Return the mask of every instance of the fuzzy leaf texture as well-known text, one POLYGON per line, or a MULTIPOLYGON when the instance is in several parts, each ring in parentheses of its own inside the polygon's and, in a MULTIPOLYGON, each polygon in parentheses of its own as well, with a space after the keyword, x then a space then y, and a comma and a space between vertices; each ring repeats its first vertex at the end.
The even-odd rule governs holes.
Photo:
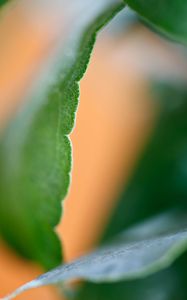
POLYGON ((186 214, 177 212, 166 215, 162 215, 156 218, 134 227, 120 234, 119 236, 109 243, 90 254, 79 259, 71 263, 63 265, 41 276, 20 288, 13 294, 3 299, 8 300, 31 288, 33 288, 53 284, 63 283, 78 278, 85 279, 92 282, 115 282, 125 280, 141 278, 167 267, 182 253, 187 249, 187 221, 186 214))
POLYGON ((126 0, 125 2, 134 10, 147 21, 155 27, 159 31, 165 33, 169 37, 182 43, 187 44, 187 0, 148 0, 150 1, 144 0, 126 0))
POLYGON ((54 230, 61 217, 61 201, 66 196, 70 180, 71 162, 71 145, 68 137, 74 125, 75 113, 77 108, 79 93, 78 83, 82 77, 86 69, 98 30, 110 20, 125 5, 119 0, 108 0, 96 1, 92 0, 76 1, 63 0, 65 9, 64 22, 66 33, 63 37, 60 53, 54 60, 55 68, 50 67, 50 72, 54 72, 54 76, 41 76, 27 100, 19 112, 4 132, 0 142, 0 231, 3 237, 21 254, 30 259, 37 261, 47 269, 59 265, 62 259, 60 242, 54 230))

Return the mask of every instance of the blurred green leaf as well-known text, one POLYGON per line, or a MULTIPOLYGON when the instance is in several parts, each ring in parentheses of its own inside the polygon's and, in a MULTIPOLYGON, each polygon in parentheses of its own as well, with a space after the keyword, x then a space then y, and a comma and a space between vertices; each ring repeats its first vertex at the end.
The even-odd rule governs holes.
POLYGON ((186 0, 129 0, 124 1, 142 17, 149 22, 160 31, 164 33, 168 36, 180 42, 187 44, 187 4, 186 0))
POLYGON ((0 6, 3 5, 9 1, 10 0, 0 0, 0 6))
POLYGON ((160 216, 147 221, 147 223, 140 224, 125 231, 118 236, 109 243, 89 254, 68 264, 63 265, 45 274, 40 276, 36 279, 20 288, 14 293, 6 298, 4 300, 8 300, 29 289, 46 285, 62 283, 79 278, 98 283, 103 282, 115 282, 125 280, 141 278, 154 273, 167 267, 179 256, 187 249, 187 215, 180 212, 172 212, 172 213, 160 216))
MULTIPOLYGON (((74 125, 75 113, 77 108, 79 93, 78 83, 82 77, 86 69, 98 30, 110 20, 125 5, 119 0, 108 0, 96 1, 92 0, 76 1, 76 6, 73 1, 64 0, 65 13, 68 12, 68 17, 64 15, 64 27, 66 31, 62 40, 63 46, 57 61, 55 59, 56 68, 53 75, 49 74, 42 76, 42 79, 37 81, 37 85, 28 100, 3 134, 0 145, 0 232, 7 241, 23 255, 40 263, 46 268, 51 268, 61 263, 61 246, 54 229, 61 217, 61 201, 67 193, 70 179, 71 161, 71 145, 68 137, 74 125)), ((50 66, 50 73, 55 68, 50 66)))

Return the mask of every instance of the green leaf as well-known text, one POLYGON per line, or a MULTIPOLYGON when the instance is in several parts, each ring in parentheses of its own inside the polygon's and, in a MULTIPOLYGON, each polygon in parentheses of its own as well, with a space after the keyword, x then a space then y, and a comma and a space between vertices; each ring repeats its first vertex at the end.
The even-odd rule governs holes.
POLYGON ((0 144, 0 232, 7 241, 23 255, 40 263, 46 268, 51 268, 61 263, 61 246, 54 229, 61 217, 61 201, 66 196, 70 180, 71 160, 71 145, 68 137, 74 125, 75 113, 77 108, 79 93, 78 83, 82 77, 86 69, 98 30, 125 6, 120 0, 108 0, 96 1, 92 0, 76 1, 76 6, 74 1, 64 0, 65 13, 63 26, 66 29, 62 40, 63 46, 57 51, 58 55, 49 63, 48 70, 44 70, 31 94, 20 111, 3 134, 0 144))
POLYGON ((183 43, 187 44, 187 4, 186 0, 148 0, 150 1, 144 0, 126 0, 125 2, 134 10, 147 21, 150 23, 160 31, 164 33, 173 39, 183 43))
POLYGON ((0 6, 1 6, 8 2, 8 0, 0 0, 0 6))
POLYGON ((174 212, 169 214, 159 216, 150 220, 146 223, 140 224, 125 231, 109 243, 90 254, 74 261, 74 262, 63 265, 41 276, 29 283, 23 286, 9 296, 4 298, 6 300, 12 299, 19 294, 29 289, 46 285, 62 283, 79 278, 98 283, 105 282, 117 282, 123 280, 142 278, 170 266, 173 261, 187 249, 187 215, 180 212, 174 212))

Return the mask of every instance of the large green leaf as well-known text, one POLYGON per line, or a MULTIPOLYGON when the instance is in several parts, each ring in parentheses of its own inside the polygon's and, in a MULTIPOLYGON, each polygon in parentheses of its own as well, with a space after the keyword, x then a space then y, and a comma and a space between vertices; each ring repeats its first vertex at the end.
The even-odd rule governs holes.
POLYGON ((186 0, 126 0, 125 2, 134 10, 139 14, 146 20, 152 24, 160 31, 164 33, 170 37, 178 41, 187 44, 187 4, 186 0))
POLYGON ((79 259, 71 263, 63 265, 41 276, 20 288, 14 293, 6 298, 4 299, 8 300, 31 288, 52 284, 63 283, 78 278, 85 279, 92 282, 117 282, 123 280, 135 279, 144 277, 157 271, 167 267, 180 255, 187 249, 187 215, 180 212, 174 212, 167 215, 163 215, 127 230, 121 234, 109 243, 90 254, 79 259))
POLYGON ((65 196, 69 187, 71 164, 71 145, 68 137, 73 127, 78 102, 79 92, 78 82, 82 77, 86 69, 98 30, 112 18, 125 5, 119 0, 104 0, 100 1, 88 0, 76 0, 76 6, 74 1, 64 0, 64 24, 65 32, 62 39, 63 44, 58 54, 50 62, 48 70, 41 75, 31 94, 20 111, 2 135, 0 145, 0 231, 5 239, 23 255, 40 263, 47 268, 51 268, 61 263, 61 250, 60 243, 54 230, 61 217, 61 201, 65 196))

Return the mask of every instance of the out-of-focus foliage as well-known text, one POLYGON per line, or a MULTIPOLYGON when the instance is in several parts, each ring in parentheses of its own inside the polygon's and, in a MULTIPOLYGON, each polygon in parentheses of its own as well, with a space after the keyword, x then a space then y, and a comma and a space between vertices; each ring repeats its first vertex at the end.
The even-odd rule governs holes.
POLYGON ((7 0, 0 0, 0 6, 3 5, 9 1, 7 0))
MULTIPOLYGON (((187 122, 185 116, 187 112, 187 90, 181 85, 176 85, 160 84, 154 87, 157 96, 155 99, 160 107, 158 119, 153 134, 135 171, 122 197, 109 225, 104 238, 106 240, 113 238, 120 232, 127 229, 120 242, 113 242, 115 246, 110 246, 103 252, 102 248, 89 256, 81 259, 74 263, 60 267, 58 269, 46 274, 17 292, 36 286, 55 283, 74 278, 87 278, 87 280, 99 282, 116 281, 129 278, 139 278, 158 271, 158 270, 168 266, 178 254, 180 255, 185 249, 186 239, 181 243, 180 239, 173 240, 173 232, 177 235, 186 234, 185 215, 187 211, 186 203, 187 191, 185 183, 187 179, 186 164, 186 156, 187 140, 186 136, 187 122), (174 210, 171 220, 168 214, 163 214, 161 218, 149 222, 145 221, 151 216, 157 215, 159 212, 170 211, 172 207, 174 210), (184 212, 184 218, 178 214, 177 209, 184 212), (129 229, 130 225, 137 223, 135 229, 129 229), (140 221, 144 221, 143 225, 138 223, 140 221), (175 243, 169 245, 172 240, 175 243)), ((150 282, 153 288, 149 293, 154 294, 155 288, 161 289, 162 284, 158 279, 159 274, 147 279, 137 280, 132 284, 123 283, 108 285, 104 284, 86 285, 77 297, 83 298, 97 299, 98 295, 104 299, 113 299, 114 295, 118 294, 119 299, 123 299, 128 295, 129 299, 137 298, 141 288, 142 297, 144 297, 150 282), (133 287, 133 291, 130 291, 129 285, 133 287), (114 293, 109 293, 112 287, 114 293)), ((183 274, 180 263, 176 262, 174 266, 166 272, 168 275, 168 282, 174 281, 172 288, 168 288, 170 284, 166 285, 164 291, 164 299, 176 299, 178 285, 181 285, 183 281, 183 274)), ((185 299, 186 289, 181 289, 181 299, 185 299)))
POLYGON ((61 55, 58 59, 58 70, 54 76, 48 76, 46 80, 40 81, 31 96, 3 134, 0 143, 0 232, 7 241, 23 255, 38 262, 48 269, 56 266, 61 263, 61 246, 54 229, 61 217, 61 202, 68 190, 71 166, 71 146, 68 136, 73 128, 79 93, 78 83, 86 69, 98 30, 112 18, 125 5, 119 0, 105 0, 99 1, 88 0, 76 2, 76 10, 71 1, 64 0, 64 7, 70 8, 67 22, 63 25, 67 27, 67 33, 64 37, 61 55))
POLYGON ((113 215, 112 220, 105 234, 105 239, 109 238, 124 229, 133 224, 153 215, 166 210, 177 207, 187 211, 187 159, 186 155, 187 147, 187 121, 186 117, 187 111, 187 91, 184 84, 175 84, 174 82, 170 84, 158 84, 153 86, 152 91, 156 93, 155 101, 159 111, 155 126, 148 143, 143 153, 142 157, 135 167, 134 173, 129 182, 128 186, 125 190, 113 215))
MULTIPOLYGON (((152 88, 156 95, 155 100, 159 106, 159 112, 157 122, 150 139, 137 166, 131 179, 123 194, 120 198, 118 204, 103 238, 104 241, 114 236, 126 228, 141 221, 146 221, 146 219, 160 212, 167 211, 171 209, 179 209, 187 213, 187 190, 186 186, 187 178, 187 166, 186 162, 187 140, 186 132, 187 130, 187 121, 186 117, 187 111, 187 91, 183 84, 173 82, 170 84, 157 84, 152 88)), ((93 300, 104 299, 113 300, 116 294, 119 300, 124 298, 128 300, 139 299, 169 299, 186 299, 187 295, 187 291, 184 284, 186 275, 187 257, 187 253, 182 258, 183 263, 176 262, 173 267, 166 272, 162 272, 144 280, 139 280, 130 283, 108 284, 100 284, 96 285, 87 283, 80 293, 77 299, 86 299, 86 297, 93 300), (165 288, 162 287, 162 274, 168 274, 167 277, 165 288)), ((160 226, 164 229, 168 220, 162 219, 160 226)), ((145 235, 151 228, 145 224, 145 235)))
MULTIPOLYGON (((17 294, 29 288, 47 284, 54 284, 74 278, 83 278, 97 283, 88 284, 76 295, 75 299, 107 300, 124 299, 183 300, 187 298, 187 292, 185 285, 187 254, 183 254, 168 270, 160 270, 170 265, 186 248, 186 227, 182 217, 178 217, 178 211, 182 211, 185 216, 187 212, 187 161, 186 157, 187 149, 187 90, 183 83, 173 83, 153 85, 153 89, 158 108, 158 115, 156 125, 130 180, 123 194, 120 198, 101 243, 114 239, 120 233, 126 231, 121 242, 117 241, 114 247, 109 245, 105 250, 101 247, 92 254, 79 260, 74 263, 62 266, 42 276, 21 288, 13 295, 5 299, 10 299, 17 294), (146 222, 150 218, 162 213, 159 225, 162 231, 155 231, 154 223, 146 222), (174 215, 168 226, 168 213, 172 210, 174 215), (131 227, 136 224, 136 236, 131 227), (130 278, 136 280, 129 282, 124 280, 130 278), (125 282, 115 283, 122 278, 125 282), (142 279, 136 279, 148 275, 149 277, 142 279), (101 283, 110 279, 111 283, 101 283)), ((4 201, 8 197, 6 212, 0 202, 2 231, 10 242, 26 255, 39 261, 48 267, 56 263, 56 253, 46 253, 44 258, 42 252, 48 242, 50 246, 55 244, 48 239, 50 235, 46 234, 47 225, 53 234, 52 227, 57 224, 61 212, 59 198, 65 195, 68 186, 70 166, 70 149, 67 137, 72 128, 77 104, 78 91, 77 82, 83 76, 95 38, 95 32, 111 18, 122 6, 121 2, 117 3, 105 1, 106 7, 93 17, 88 16, 88 22, 82 27, 77 26, 73 33, 76 43, 72 43, 72 38, 67 44, 67 49, 74 54, 65 57, 66 64, 63 70, 65 75, 46 94, 46 101, 37 103, 37 114, 34 107, 34 116, 28 126, 27 122, 23 123, 19 116, 17 123, 13 122, 2 141, 1 152, 1 161, 2 179, 0 185, 4 201), (52 198, 47 198, 47 203, 51 206, 46 208, 46 192, 51 185, 53 194, 58 201, 55 207, 52 198), (59 125, 59 110, 60 112, 60 136, 61 142, 54 142, 54 137, 59 125), (31 242, 29 252, 25 248, 25 243, 20 238, 24 236, 31 242), (22 220, 25 225, 18 234, 17 220, 22 220), (59 163, 54 166, 56 158, 56 144, 60 155, 59 163), (23 206, 18 209, 16 199, 21 195, 23 206), (55 209, 51 220, 45 212, 49 209, 55 209), (31 218, 39 202, 40 207, 32 222, 31 218), (53 167, 55 176, 46 176, 53 167), (16 146, 16 156, 12 157, 12 148, 16 146), (7 224, 4 217, 6 213, 9 215, 7 224), (65 185, 63 189, 59 181, 63 182, 64 177, 65 185), (23 132, 21 140, 16 138, 23 132), (41 235, 43 240, 35 242, 41 235), (13 228, 8 229, 9 222, 13 228), (51 127, 54 121, 55 127, 51 127), (40 231, 35 234, 39 227, 40 231)), ((156 28, 170 37, 185 44, 187 40, 187 3, 183 0, 148 1, 142 0, 127 0, 128 4, 156 28)), ((26 110, 30 112, 30 106, 26 110)))
POLYGON ((187 44, 187 4, 186 0, 148 0, 150 1, 144 0, 125 0, 126 3, 141 16, 144 18, 160 31, 164 33, 173 39, 183 43, 187 44))

